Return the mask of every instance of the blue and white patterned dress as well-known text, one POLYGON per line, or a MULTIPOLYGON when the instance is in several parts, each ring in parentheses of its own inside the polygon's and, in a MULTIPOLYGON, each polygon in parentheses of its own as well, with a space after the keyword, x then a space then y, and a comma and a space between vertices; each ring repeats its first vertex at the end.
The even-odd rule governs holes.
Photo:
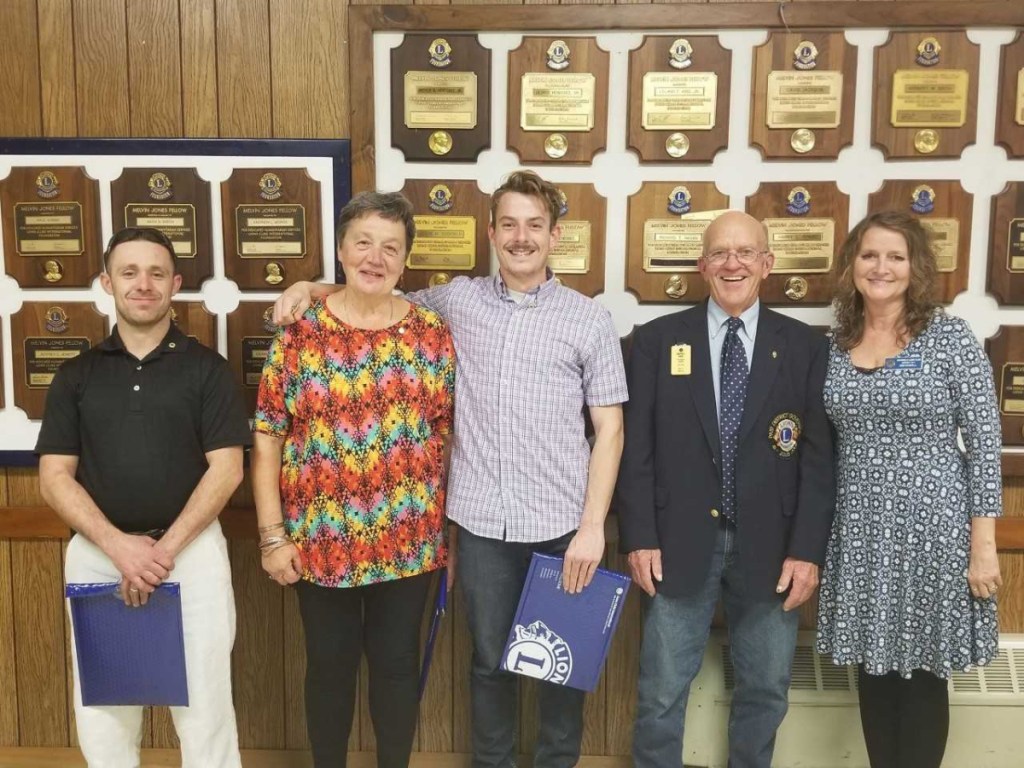
POLYGON ((837 664, 863 664, 868 673, 882 675, 894 670, 906 677, 915 669, 924 669, 946 679, 954 671, 988 663, 996 653, 998 633, 995 600, 972 598, 967 581, 972 516, 998 516, 1001 512, 1000 424, 990 364, 966 322, 938 310, 927 328, 897 358, 901 365, 864 373, 854 368, 849 355, 832 343, 824 395, 826 409, 836 431, 837 509, 822 576, 818 617, 818 651, 831 655, 837 664), (966 454, 957 447, 957 428, 962 433, 966 454))

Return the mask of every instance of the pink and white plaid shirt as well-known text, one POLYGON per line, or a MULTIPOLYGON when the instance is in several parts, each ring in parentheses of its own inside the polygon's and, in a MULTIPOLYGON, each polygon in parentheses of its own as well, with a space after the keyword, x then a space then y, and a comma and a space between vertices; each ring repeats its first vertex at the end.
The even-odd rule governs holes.
POLYGON ((447 501, 447 517, 478 536, 517 542, 550 541, 578 527, 582 513, 591 450, 584 434, 583 406, 611 406, 627 401, 627 389, 619 339, 608 311, 595 301, 550 279, 518 303, 509 297, 500 276, 474 278, 459 277, 448 284, 413 293, 409 298, 442 314, 452 334, 457 355, 454 442, 447 501))

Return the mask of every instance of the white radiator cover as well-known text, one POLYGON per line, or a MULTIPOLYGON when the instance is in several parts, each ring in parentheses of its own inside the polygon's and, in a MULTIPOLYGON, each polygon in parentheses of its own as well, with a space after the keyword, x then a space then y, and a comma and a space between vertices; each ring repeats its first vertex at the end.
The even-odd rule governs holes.
MULTIPOLYGON (((828 657, 820 657, 813 649, 814 633, 801 632, 798 643, 788 714, 779 732, 772 768, 869 768, 861 733, 854 668, 834 666, 828 657)), ((1024 635, 1004 635, 1000 641, 1000 654, 989 666, 953 676, 950 693, 951 711, 950 735, 943 768, 1024 768, 1024 635)), ((685 729, 684 762, 687 766, 727 767, 727 727, 733 677, 726 632, 716 630, 709 641, 701 671, 691 687, 685 729)))

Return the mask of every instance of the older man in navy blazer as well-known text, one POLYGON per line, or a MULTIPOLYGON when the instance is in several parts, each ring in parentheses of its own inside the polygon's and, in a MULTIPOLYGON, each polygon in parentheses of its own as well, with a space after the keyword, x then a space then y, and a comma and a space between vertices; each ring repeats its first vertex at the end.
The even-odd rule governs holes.
POLYGON ((636 768, 669 768, 682 765, 683 724, 690 684, 699 670, 717 601, 723 599, 736 678, 729 723, 730 768, 770 768, 776 731, 785 716, 798 622, 797 610, 816 590, 834 508, 832 439, 821 397, 829 347, 825 338, 808 326, 760 305, 758 292, 774 263, 762 224, 742 212, 726 212, 706 228, 699 268, 710 289, 709 302, 653 321, 636 330, 630 357, 625 446, 617 493, 622 548, 628 555, 634 581, 651 597, 645 619, 633 753, 636 768))

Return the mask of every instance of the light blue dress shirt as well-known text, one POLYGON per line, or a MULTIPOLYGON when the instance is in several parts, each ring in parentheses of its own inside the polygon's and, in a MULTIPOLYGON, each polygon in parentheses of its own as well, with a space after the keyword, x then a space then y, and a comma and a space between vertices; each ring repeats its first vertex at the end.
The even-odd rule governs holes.
MULTIPOLYGON (((720 390, 721 355, 727 330, 727 322, 729 315, 717 304, 713 298, 709 298, 707 313, 710 354, 717 414, 721 413, 720 390)), ((748 370, 750 370, 756 335, 760 306, 759 299, 739 316, 743 323, 743 327, 738 334, 746 355, 748 370)))

